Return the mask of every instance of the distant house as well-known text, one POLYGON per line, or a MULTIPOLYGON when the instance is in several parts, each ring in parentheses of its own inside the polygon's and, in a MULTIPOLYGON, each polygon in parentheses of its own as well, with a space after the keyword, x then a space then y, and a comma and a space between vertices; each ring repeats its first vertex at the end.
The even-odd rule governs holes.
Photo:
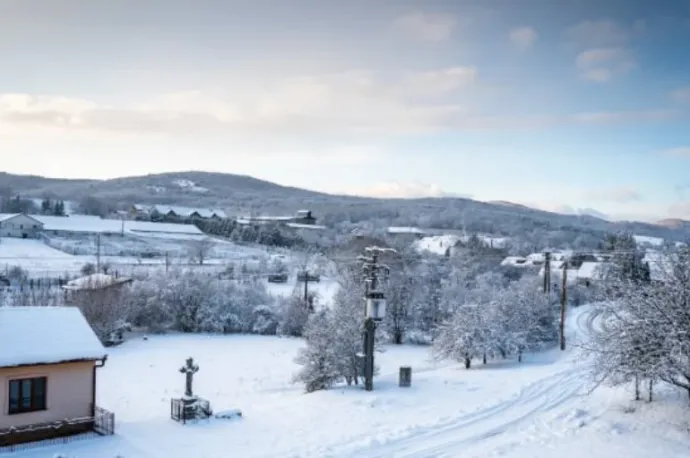
POLYGON ((17 213, 15 214, 0 214, 0 237, 32 238, 36 238, 39 232, 42 230, 43 226, 42 222, 35 218, 21 213, 17 213))
POLYGON ((415 240, 423 238, 427 236, 427 232, 419 228, 415 227, 388 227, 387 232, 388 235, 398 238, 407 239, 413 239, 415 240))
POLYGON ((582 263, 577 272, 577 282, 586 286, 591 286, 594 282, 598 282, 604 280, 606 275, 606 269, 607 265, 606 263, 591 261, 586 261, 582 263))
POLYGON ((312 211, 308 210, 299 210, 296 214, 295 218, 292 222, 296 224, 311 225, 316 224, 316 218, 313 218, 312 211))
POLYGON ((106 351, 78 308, 70 307, 0 307, 0 447, 100 429, 99 418, 106 412, 96 407, 96 382, 97 368, 104 366, 107 356, 106 351))

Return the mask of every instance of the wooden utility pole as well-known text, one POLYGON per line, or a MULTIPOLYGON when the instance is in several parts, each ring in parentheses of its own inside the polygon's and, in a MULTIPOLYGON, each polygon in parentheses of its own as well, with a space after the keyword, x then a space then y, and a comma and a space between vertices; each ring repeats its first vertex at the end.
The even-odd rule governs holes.
POLYGON ((96 265, 96 272, 100 272, 101 260, 101 236, 99 232, 97 235, 97 244, 96 265))
POLYGON ((303 298, 305 306, 310 312, 314 312, 313 304, 310 300, 309 295, 309 289, 308 285, 311 280, 310 278, 310 274, 309 270, 305 268, 302 273, 304 277, 303 280, 304 285, 303 294, 303 298))
POLYGON ((566 308, 567 298, 567 279, 568 265, 567 261, 564 261, 563 266, 561 297, 560 324, 560 346, 561 350, 566 350, 565 329, 566 308))
POLYGON ((544 269, 543 288, 544 294, 549 294, 551 287, 550 288, 551 276, 551 253, 547 251, 544 254, 545 260, 544 269))
POLYGON ((170 264, 169 253, 167 250, 165 253, 165 270, 166 274, 168 273, 170 264))

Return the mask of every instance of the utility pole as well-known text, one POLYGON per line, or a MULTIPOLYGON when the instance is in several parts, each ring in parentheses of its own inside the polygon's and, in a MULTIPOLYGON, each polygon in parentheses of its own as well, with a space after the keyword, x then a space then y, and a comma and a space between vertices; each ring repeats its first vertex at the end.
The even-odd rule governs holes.
POLYGON ((543 253, 545 257, 544 271, 543 288, 544 294, 548 294, 551 288, 550 284, 551 280, 551 253, 547 251, 543 253))
POLYGON ((100 273, 101 257, 101 236, 99 232, 97 235, 97 245, 96 272, 100 273))
POLYGON ((168 273, 170 264, 169 253, 167 250, 165 253, 165 270, 166 274, 168 273))
POLYGON ((567 261, 564 261, 563 266, 561 297, 560 324, 560 346, 561 350, 566 350, 565 331, 566 304, 567 300, 567 279, 568 265, 567 261))
POLYGON ((313 306, 313 302, 310 301, 309 294, 309 289, 308 285, 311 280, 309 270, 305 267, 303 271, 302 271, 304 287, 303 290, 303 298, 305 306, 310 312, 314 312, 313 306))
POLYGON ((373 391, 375 336, 377 322, 382 320, 385 315, 385 297, 383 292, 379 290, 379 272, 382 271, 387 275, 389 271, 387 266, 379 264, 379 254, 383 252, 395 250, 376 247, 369 247, 365 249, 366 255, 357 258, 363 262, 362 266, 365 289, 365 297, 366 303, 365 314, 363 348, 364 352, 364 387, 366 391, 373 391))

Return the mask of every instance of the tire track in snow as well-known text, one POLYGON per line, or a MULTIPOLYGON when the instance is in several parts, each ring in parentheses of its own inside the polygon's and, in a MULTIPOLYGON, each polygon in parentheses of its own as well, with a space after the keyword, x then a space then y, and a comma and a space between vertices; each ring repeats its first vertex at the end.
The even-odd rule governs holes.
MULTIPOLYGON (((499 435, 522 424, 535 420, 541 414, 553 410, 576 397, 585 387, 587 382, 587 373, 583 367, 575 367, 554 374, 527 385, 516 397, 484 409, 460 417, 446 423, 417 428, 409 432, 406 437, 360 447, 356 449, 351 448, 346 452, 320 455, 325 456, 384 458, 393 457, 400 458, 409 458, 422 456, 429 458, 454 457, 470 446, 499 435)), ((572 331, 585 338, 598 331, 595 322, 600 321, 602 317, 599 311, 589 309, 576 314, 572 331)))
POLYGON ((581 371, 574 369, 570 369, 540 380, 525 387, 517 397, 485 409, 458 418, 444 425, 432 426, 425 431, 412 433, 407 437, 379 445, 374 445, 337 456, 365 456, 369 458, 382 458, 393 457, 399 458, 423 456, 427 458, 451 456, 457 456, 458 448, 470 445, 500 434, 525 421, 530 420, 539 413, 550 411, 577 395, 583 385, 581 371))

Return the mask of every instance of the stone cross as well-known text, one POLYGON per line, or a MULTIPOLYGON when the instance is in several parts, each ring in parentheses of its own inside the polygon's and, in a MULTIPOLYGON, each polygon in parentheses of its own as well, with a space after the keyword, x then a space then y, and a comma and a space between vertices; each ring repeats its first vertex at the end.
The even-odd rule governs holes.
POLYGON ((186 365, 180 368, 180 373, 184 373, 186 376, 186 383, 185 396, 189 397, 193 397, 192 384, 193 380, 193 376, 199 369, 198 365, 194 364, 193 359, 191 357, 186 360, 186 365))

